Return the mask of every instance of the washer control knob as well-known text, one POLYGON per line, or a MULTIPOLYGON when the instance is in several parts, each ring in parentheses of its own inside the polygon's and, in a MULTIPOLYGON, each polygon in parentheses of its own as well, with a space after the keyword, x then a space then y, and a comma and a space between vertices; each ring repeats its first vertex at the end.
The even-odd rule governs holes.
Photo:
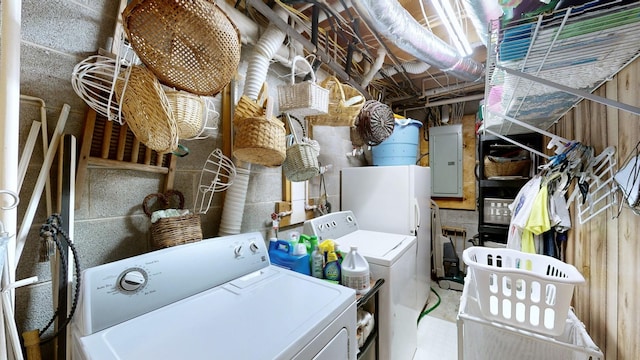
POLYGON ((241 256, 242 246, 243 245, 239 245, 234 248, 234 253, 235 257, 239 257, 241 256))
POLYGON ((119 284, 122 289, 129 292, 133 292, 143 287, 146 282, 146 278, 143 272, 139 270, 130 270, 126 272, 121 278, 119 284))
POLYGON ((256 253, 259 249, 258 245, 256 243, 252 242, 251 242, 249 246, 250 249, 252 253, 256 253))

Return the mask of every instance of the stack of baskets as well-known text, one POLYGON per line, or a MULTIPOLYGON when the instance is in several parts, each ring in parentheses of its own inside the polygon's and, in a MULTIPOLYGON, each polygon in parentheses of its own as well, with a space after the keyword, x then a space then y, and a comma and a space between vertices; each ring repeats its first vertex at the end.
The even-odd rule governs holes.
MULTIPOLYGON (((121 69, 122 65, 109 63, 110 80, 125 121, 136 137, 149 148, 159 153, 172 152, 177 155, 185 155, 175 152, 180 148, 187 151, 177 140, 199 138, 206 127, 207 106, 202 96, 213 96, 220 92, 230 81, 238 66, 240 58, 240 36, 238 30, 227 15, 213 2, 206 0, 178 1, 133 0, 129 2, 122 15, 124 29, 131 46, 143 65, 131 66, 121 69)), ((87 66, 83 63, 78 65, 78 71, 74 71, 72 82, 77 82, 86 71, 80 72, 87 66)), ((111 119, 122 120, 109 110, 106 115, 111 119)), ((94 108, 99 105, 86 96, 82 96, 94 108)), ((82 87, 77 86, 79 95, 87 92, 82 87)), ((90 67, 100 69, 101 63, 90 67)), ((109 91, 109 86, 104 86, 105 91, 109 91)))
MULTIPOLYGON (((200 218, 198 214, 187 214, 185 215, 159 218, 151 224, 151 247, 154 249, 164 248, 202 240, 202 234, 200 218)), ((143 210, 147 216, 151 219, 154 212, 159 210, 176 209, 180 210, 184 209, 184 197, 182 193, 176 190, 171 190, 163 194, 161 193, 148 194, 143 201, 143 210)))
POLYGON ((474 246, 463 250, 463 259, 471 275, 466 277, 475 284, 475 293, 469 295, 477 300, 483 317, 489 320, 547 335, 556 336, 564 332, 575 285, 584 283, 585 279, 575 267, 549 256, 526 253, 510 249, 474 246))

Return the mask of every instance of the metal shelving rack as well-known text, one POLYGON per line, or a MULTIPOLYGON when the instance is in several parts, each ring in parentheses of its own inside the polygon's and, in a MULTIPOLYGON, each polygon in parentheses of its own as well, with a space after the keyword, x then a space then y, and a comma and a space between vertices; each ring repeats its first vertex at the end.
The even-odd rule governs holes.
POLYGON ((640 115, 640 108, 621 103, 592 94, 600 86, 637 58, 640 54, 640 2, 619 3, 566 8, 549 14, 541 14, 537 18, 524 20, 502 25, 499 19, 490 23, 488 52, 487 56, 484 119, 484 132, 498 136, 536 131, 548 136, 545 131, 581 100, 588 99, 629 112, 640 115))

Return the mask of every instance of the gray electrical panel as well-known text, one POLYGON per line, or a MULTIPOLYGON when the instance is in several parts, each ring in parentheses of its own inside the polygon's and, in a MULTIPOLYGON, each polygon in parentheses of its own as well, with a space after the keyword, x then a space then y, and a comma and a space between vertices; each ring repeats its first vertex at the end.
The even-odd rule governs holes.
POLYGON ((431 169, 432 179, 432 196, 437 197, 463 197, 463 147, 462 124, 429 127, 429 165, 431 169))

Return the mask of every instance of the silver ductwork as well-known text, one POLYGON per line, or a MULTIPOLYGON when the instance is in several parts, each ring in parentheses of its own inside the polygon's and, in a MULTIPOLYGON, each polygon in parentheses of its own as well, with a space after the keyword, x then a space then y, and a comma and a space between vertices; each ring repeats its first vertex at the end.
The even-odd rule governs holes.
POLYGON ((484 65, 472 59, 461 57, 454 49, 416 21, 410 13, 404 9, 398 1, 392 0, 352 0, 352 5, 371 27, 391 41, 398 47, 416 58, 433 66, 457 78, 468 81, 479 81, 484 76, 484 65))
POLYGON ((503 13, 502 9, 498 1, 468 0, 463 0, 462 2, 467 15, 471 21, 482 43, 487 47, 488 41, 488 30, 490 21, 493 20, 498 19, 503 13))

